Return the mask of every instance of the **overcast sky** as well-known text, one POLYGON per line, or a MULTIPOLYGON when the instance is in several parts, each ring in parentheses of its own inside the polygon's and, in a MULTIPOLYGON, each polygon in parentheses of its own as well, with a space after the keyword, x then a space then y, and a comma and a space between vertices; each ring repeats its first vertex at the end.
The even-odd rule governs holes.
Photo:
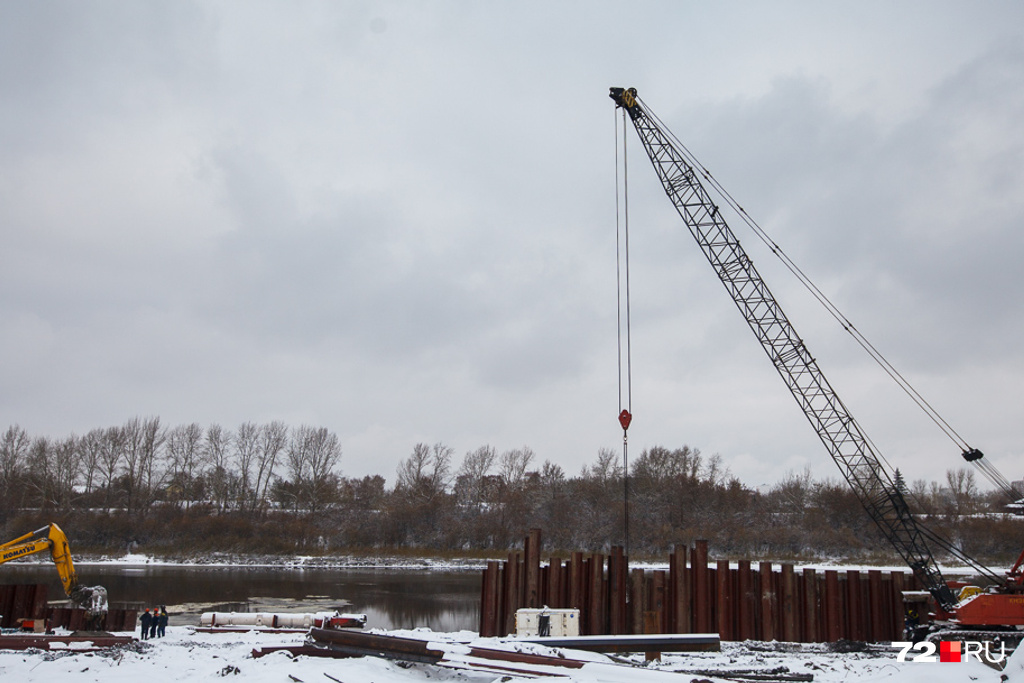
MULTIPOLYGON (((169 425, 282 421, 328 427, 342 440, 342 475, 393 474, 417 442, 445 442, 460 457, 485 443, 501 451, 526 445, 574 475, 604 447, 621 450, 616 364, 615 113, 608 86, 630 86, 953 426, 1012 479, 1024 478, 1024 286, 1024 4, 1017 2, 72 2, 0 0, 0 428, 17 423, 34 435, 61 437, 152 415, 169 425)), ((719 456, 744 483, 757 487, 808 467, 816 477, 839 477, 835 467, 670 205, 630 129, 630 215, 633 363, 631 457, 650 446, 690 446, 719 456)), ((962 463, 955 448, 734 220, 734 228, 835 388, 889 462, 913 479, 938 480, 962 463)))

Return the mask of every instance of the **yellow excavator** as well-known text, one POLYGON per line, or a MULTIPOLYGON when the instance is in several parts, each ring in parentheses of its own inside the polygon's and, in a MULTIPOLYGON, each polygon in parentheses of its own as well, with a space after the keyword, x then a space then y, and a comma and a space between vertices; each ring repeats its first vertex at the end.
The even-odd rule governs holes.
POLYGON ((0 564, 45 551, 49 551, 60 577, 65 592, 75 605, 85 608, 90 623, 96 623, 102 620, 108 611, 107 592, 103 586, 86 587, 79 584, 69 548, 67 537, 58 525, 52 523, 47 526, 14 539, 0 545, 0 564))

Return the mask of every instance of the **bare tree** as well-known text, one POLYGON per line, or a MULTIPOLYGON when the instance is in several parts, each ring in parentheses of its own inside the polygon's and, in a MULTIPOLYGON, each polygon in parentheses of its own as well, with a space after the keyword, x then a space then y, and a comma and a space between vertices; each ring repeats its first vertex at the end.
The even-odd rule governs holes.
POLYGON ((503 452, 500 459, 499 472, 502 483, 506 490, 521 490, 525 485, 529 466, 535 458, 535 454, 528 446, 503 452))
POLYGON ((47 437, 36 437, 32 441, 28 450, 26 463, 28 487, 33 491, 33 503, 41 509, 45 511, 52 507, 52 494, 51 455, 52 447, 50 441, 47 437))
POLYGON ((539 473, 539 477, 542 484, 546 486, 555 486, 559 487, 563 486, 566 480, 565 471, 560 465, 553 463, 547 459, 543 464, 539 473))
POLYGON ((234 437, 230 430, 225 430, 220 424, 213 424, 206 428, 203 445, 203 459, 207 466, 227 469, 229 467, 230 447, 233 441, 234 437))
POLYGON ((76 437, 72 435, 64 440, 52 441, 45 437, 39 437, 33 440, 28 452, 28 483, 35 495, 37 504, 41 510, 69 508, 74 495, 74 488, 79 472, 79 457, 76 437))
POLYGON ((396 486, 408 490, 416 488, 421 480, 427 479, 430 468, 431 457, 429 446, 424 443, 416 443, 409 457, 398 465, 396 474, 397 478, 396 486))
POLYGON ((224 511, 231 496, 232 480, 230 469, 230 448, 234 437, 229 430, 224 430, 219 424, 214 424, 207 427, 203 449, 203 458, 207 467, 207 477, 210 487, 210 492, 219 511, 224 511))
POLYGON ((802 514, 809 505, 814 488, 810 468, 806 467, 801 474, 796 474, 791 471, 786 474, 783 479, 773 486, 769 494, 769 500, 774 512, 786 514, 802 514))
POLYGON ((125 472, 124 483, 125 506, 130 514, 137 509, 142 477, 143 430, 142 421, 139 417, 131 418, 122 428, 123 444, 123 459, 125 472))
POLYGON ((431 447, 433 458, 432 479, 436 487, 443 492, 447 490, 451 483, 451 466, 454 449, 438 441, 431 447))
POLYGON ((126 439, 123 427, 110 427, 103 431, 98 463, 98 470, 103 482, 105 498, 105 505, 108 509, 114 504, 115 494, 120 493, 115 490, 115 483, 120 474, 124 460, 126 439))
POLYGON ((655 446, 645 450, 641 454, 631 465, 630 479, 639 482, 662 482, 682 477, 693 482, 703 479, 717 480, 720 475, 721 459, 714 457, 706 465, 699 450, 684 445, 680 448, 670 449, 660 446, 655 446))
POLYGON ((946 471, 946 480, 950 496, 948 511, 953 519, 972 514, 977 511, 978 495, 978 489, 973 470, 966 468, 960 468, 955 470, 951 469, 946 471))
POLYGON ((586 520, 585 524, 575 524, 567 538, 571 545, 579 547, 599 547, 609 539, 623 539, 623 468, 620 454, 610 448, 600 448, 596 460, 592 465, 582 467, 580 476, 574 484, 574 493, 577 503, 579 519, 586 520))
POLYGON ((497 451, 489 445, 484 445, 466 454, 456 476, 456 487, 459 498, 463 503, 477 504, 482 503, 486 492, 486 481, 497 459, 497 451))
POLYGON ((84 490, 86 494, 92 493, 101 469, 101 460, 104 448, 104 430, 99 428, 88 431, 78 442, 79 453, 84 490))
MULTIPOLYGON (((713 485, 719 485, 724 483, 733 478, 728 468, 723 466, 723 460, 721 454, 715 453, 708 458, 703 469, 703 476, 705 481, 713 485)), ((692 451, 699 456, 699 450, 692 451)))
POLYGON ((293 508, 298 506, 299 491, 304 481, 308 478, 309 460, 307 452, 310 439, 308 433, 312 428, 304 426, 292 430, 286 452, 286 460, 289 476, 289 480, 293 485, 293 494, 295 498, 293 508))
POLYGON ((313 433, 309 450, 309 474, 311 494, 311 505, 314 511, 330 499, 332 490, 337 491, 335 469, 341 457, 342 453, 340 442, 336 434, 324 428, 319 428, 313 433))
POLYGON ((162 447, 166 439, 166 432, 160 427, 160 417, 152 417, 145 420, 143 424, 140 465, 140 471, 141 477, 139 490, 142 495, 139 500, 140 506, 148 507, 154 498, 156 491, 163 483, 164 472, 161 468, 162 453, 162 447))
POLYGON ((582 478, 596 480, 602 483, 621 478, 623 471, 622 465, 618 463, 619 455, 615 451, 609 448, 601 448, 598 452, 597 461, 588 468, 585 464, 581 473, 582 478))
POLYGON ((278 421, 274 421, 261 426, 258 443, 256 477, 254 482, 255 504, 256 509, 262 508, 265 503, 279 457, 286 447, 288 439, 288 430, 284 423, 278 421))
POLYGON ((333 472, 341 456, 340 443, 336 435, 325 428, 315 428, 308 426, 302 426, 293 430, 287 452, 287 458, 291 481, 301 501, 311 512, 315 512, 332 498, 332 491, 337 492, 337 482, 333 472))
POLYGON ((424 443, 415 444, 411 455, 399 465, 397 472, 397 486, 409 495, 424 501, 429 501, 446 492, 451 480, 450 468, 453 449, 439 442, 431 447, 424 443))
POLYGON ((80 474, 81 462, 81 451, 78 444, 79 440, 76 436, 72 435, 55 443, 52 454, 51 476, 53 481, 52 494, 55 507, 60 510, 66 510, 70 508, 76 496, 74 488, 80 474))
POLYGON ((246 422, 239 426, 234 443, 234 455, 239 481, 239 487, 237 501, 242 509, 255 510, 256 493, 257 489, 254 482, 255 472, 259 458, 260 427, 252 422, 246 422))
POLYGON ((20 505, 21 492, 19 482, 21 474, 26 466, 27 455, 30 444, 30 437, 24 429, 17 425, 12 425, 4 433, 0 443, 0 498, 4 503, 4 508, 15 509, 20 505))
POLYGON ((170 480, 167 491, 188 507, 194 500, 197 493, 197 473, 201 464, 204 429, 197 423, 176 426, 167 432, 166 446, 170 480))
POLYGON ((165 432, 160 428, 160 417, 142 418, 134 417, 123 426, 125 478, 125 505, 129 514, 148 508, 153 498, 154 490, 160 483, 162 473, 159 468, 161 451, 165 438, 165 432))
POLYGON ((448 495, 448 488, 451 482, 451 460, 454 450, 438 441, 432 447, 422 442, 415 445, 409 457, 397 467, 397 480, 389 510, 391 517, 389 526, 394 539, 401 543, 413 546, 446 547, 452 537, 457 534, 452 524, 453 498, 448 495))

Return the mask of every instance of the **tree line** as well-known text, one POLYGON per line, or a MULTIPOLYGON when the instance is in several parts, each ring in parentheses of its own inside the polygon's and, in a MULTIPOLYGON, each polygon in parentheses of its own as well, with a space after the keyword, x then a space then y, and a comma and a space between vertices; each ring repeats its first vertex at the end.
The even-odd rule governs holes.
MULTIPOLYGON (((455 450, 443 443, 417 443, 397 467, 393 487, 380 475, 349 479, 339 473, 343 450, 336 434, 322 427, 246 422, 234 429, 196 424, 166 426, 153 416, 58 439, 31 435, 15 424, 0 437, 0 520, 7 539, 50 521, 59 521, 81 551, 117 553, 128 549, 179 556, 215 553, 310 553, 491 555, 515 548, 528 528, 542 527, 549 551, 601 551, 623 542, 628 500, 630 552, 637 556, 663 557, 674 546, 705 538, 719 555, 781 559, 835 558, 898 561, 846 483, 793 472, 771 486, 751 489, 725 468, 720 457, 689 447, 651 447, 630 462, 627 478, 620 454, 604 448, 575 475, 548 459, 542 463, 528 446, 499 451, 488 444, 464 454, 457 463, 455 450)), ((1024 544, 1024 522, 1005 513, 1000 495, 980 490, 970 469, 950 469, 942 482, 896 480, 927 526, 976 558, 995 563, 1011 562, 1024 544)))

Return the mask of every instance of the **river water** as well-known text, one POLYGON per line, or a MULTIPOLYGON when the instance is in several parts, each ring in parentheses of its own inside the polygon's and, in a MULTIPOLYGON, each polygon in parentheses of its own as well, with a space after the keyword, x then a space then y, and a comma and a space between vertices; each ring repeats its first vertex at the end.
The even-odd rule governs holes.
MULTIPOLYGON (((79 563, 77 567, 80 583, 107 587, 111 604, 130 603, 137 607, 167 605, 171 625, 197 625, 203 611, 274 612, 298 612, 337 611, 367 614, 367 628, 408 629, 423 627, 442 632, 478 629, 481 577, 479 570, 445 570, 418 568, 350 569, 325 568, 207 567, 152 565, 90 565, 79 563)), ((48 583, 51 601, 63 598, 64 594, 53 565, 12 563, 0 568, 0 584, 48 583)))

